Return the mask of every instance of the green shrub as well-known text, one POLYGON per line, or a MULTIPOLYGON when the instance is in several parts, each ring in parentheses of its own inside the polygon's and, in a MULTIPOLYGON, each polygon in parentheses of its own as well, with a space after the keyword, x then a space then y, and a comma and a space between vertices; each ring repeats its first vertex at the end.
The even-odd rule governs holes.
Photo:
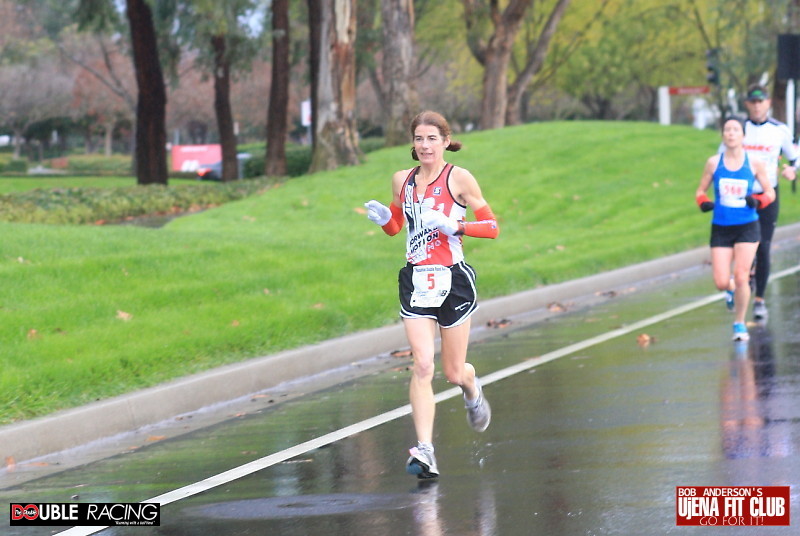
POLYGON ((169 178, 172 179, 198 180, 198 176, 196 172, 169 171, 169 178))
POLYGON ((108 156, 91 154, 93 155, 72 155, 69 157, 68 170, 71 174, 88 175, 132 175, 132 157, 129 155, 116 155, 108 156))
POLYGON ((254 156, 257 155, 265 155, 266 142, 251 142, 253 143, 241 144, 237 146, 237 151, 241 153, 248 153, 254 156))
MULTIPOLYGON (((286 147, 287 175, 290 177, 296 177, 307 173, 311 163, 311 146, 305 146, 294 144, 288 144, 286 147)), ((253 156, 245 163, 244 176, 247 178, 255 177, 264 175, 265 163, 265 153, 266 149, 262 148, 261 152, 253 152, 247 151, 253 156)))
POLYGON ((11 158, 13 159, 8 160, 3 167, 2 171, 6 173, 27 173, 28 167, 28 163, 26 159, 15 159, 11 158))
POLYGON ((172 214, 205 209, 260 193, 271 187, 274 181, 263 179, 226 183, 201 182, 167 187, 156 185, 110 188, 67 188, 37 189, 0 195, 0 221, 25 223, 78 224, 116 222, 147 215, 172 214))

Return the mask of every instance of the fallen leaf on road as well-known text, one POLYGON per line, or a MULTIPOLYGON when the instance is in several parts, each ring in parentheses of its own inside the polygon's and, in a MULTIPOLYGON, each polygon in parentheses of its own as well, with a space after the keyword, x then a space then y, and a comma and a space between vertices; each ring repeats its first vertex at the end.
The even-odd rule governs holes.
POLYGON ((656 339, 648 334, 644 333, 637 336, 637 344, 641 347, 648 347, 651 343, 655 343, 656 339))

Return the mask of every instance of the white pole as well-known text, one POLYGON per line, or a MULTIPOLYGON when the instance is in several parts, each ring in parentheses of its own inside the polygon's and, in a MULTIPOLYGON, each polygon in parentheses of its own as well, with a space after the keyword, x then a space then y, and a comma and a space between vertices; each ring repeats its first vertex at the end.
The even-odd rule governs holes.
POLYGON ((795 140, 795 124, 796 120, 795 113, 795 80, 790 78, 787 82, 786 93, 786 113, 787 125, 791 133, 793 143, 795 140))
POLYGON ((670 125, 671 121, 671 111, 669 90, 669 86, 660 86, 658 89, 659 122, 662 125, 670 125))

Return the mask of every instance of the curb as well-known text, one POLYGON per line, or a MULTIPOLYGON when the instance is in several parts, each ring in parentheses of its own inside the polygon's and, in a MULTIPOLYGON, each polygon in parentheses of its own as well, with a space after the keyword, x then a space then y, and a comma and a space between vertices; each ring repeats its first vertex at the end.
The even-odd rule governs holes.
MULTIPOLYGON (((319 374, 408 346, 401 322, 390 326, 348 335, 317 344, 225 366, 149 388, 39 418, 0 427, 0 456, 6 460, 28 460, 159 423, 177 416, 250 395, 292 380, 319 374)), ((583 278, 484 301, 473 316, 473 326, 485 325, 488 320, 524 314, 544 308, 551 303, 574 299, 707 264, 710 256, 708 246, 583 278)), ((800 223, 777 228, 773 241, 800 238, 800 223)), ((473 333, 473 338, 495 334, 484 329, 485 333, 473 333)))

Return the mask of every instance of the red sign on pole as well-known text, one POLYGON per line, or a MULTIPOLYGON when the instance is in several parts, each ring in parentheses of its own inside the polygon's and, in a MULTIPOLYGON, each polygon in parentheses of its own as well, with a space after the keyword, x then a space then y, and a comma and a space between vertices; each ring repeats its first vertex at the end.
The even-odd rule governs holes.
POLYGON ((669 95, 690 95, 705 94, 710 92, 709 86, 675 86, 677 87, 669 86, 669 95))

